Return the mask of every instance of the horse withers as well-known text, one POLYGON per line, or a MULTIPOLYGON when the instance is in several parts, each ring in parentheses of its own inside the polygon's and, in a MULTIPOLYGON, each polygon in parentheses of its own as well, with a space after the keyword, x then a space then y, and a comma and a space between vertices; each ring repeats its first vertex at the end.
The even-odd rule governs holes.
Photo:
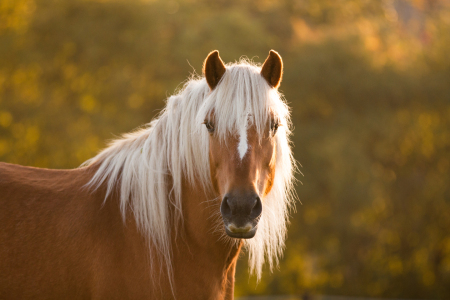
POLYGON ((203 70, 204 77, 190 79, 179 93, 170 97, 163 112, 145 127, 114 141, 105 149, 76 170, 50 170, 0 163, 0 299, 233 299, 235 266, 242 247, 248 251, 250 269, 259 277, 264 263, 274 266, 284 247, 288 211, 293 202, 292 187, 295 164, 289 146, 289 110, 277 89, 282 78, 283 64, 279 54, 272 50, 261 68, 243 59, 238 63, 225 65, 216 50, 205 59, 203 70))

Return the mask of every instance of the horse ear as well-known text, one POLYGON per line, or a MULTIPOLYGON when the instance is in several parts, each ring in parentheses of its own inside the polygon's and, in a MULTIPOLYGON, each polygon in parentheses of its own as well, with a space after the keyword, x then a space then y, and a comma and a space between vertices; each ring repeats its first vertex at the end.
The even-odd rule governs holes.
POLYGON ((276 51, 272 50, 270 50, 269 55, 265 61, 263 65, 261 70, 261 74, 269 84, 271 86, 274 88, 278 88, 282 79, 283 68, 283 64, 282 60, 280 56, 276 51))
POLYGON ((226 68, 224 64, 219 55, 219 52, 216 50, 210 53, 204 62, 203 69, 203 73, 205 74, 206 80, 208 84, 211 89, 212 90, 216 87, 219 82, 224 74, 226 70, 226 68))

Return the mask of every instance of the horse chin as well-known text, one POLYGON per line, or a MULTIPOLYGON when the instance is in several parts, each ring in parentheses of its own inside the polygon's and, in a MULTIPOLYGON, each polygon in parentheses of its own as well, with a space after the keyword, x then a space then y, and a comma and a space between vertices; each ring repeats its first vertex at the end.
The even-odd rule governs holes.
POLYGON ((256 233, 257 228, 254 228, 251 230, 247 232, 233 232, 225 228, 225 230, 228 236, 233 238, 244 239, 249 239, 254 237, 256 233))
POLYGON ((245 239, 249 239, 254 237, 256 233, 257 229, 257 228, 253 222, 249 222, 244 226, 239 227, 235 226, 236 225, 232 223, 226 224, 225 222, 225 230, 228 236, 233 237, 231 238, 245 239))

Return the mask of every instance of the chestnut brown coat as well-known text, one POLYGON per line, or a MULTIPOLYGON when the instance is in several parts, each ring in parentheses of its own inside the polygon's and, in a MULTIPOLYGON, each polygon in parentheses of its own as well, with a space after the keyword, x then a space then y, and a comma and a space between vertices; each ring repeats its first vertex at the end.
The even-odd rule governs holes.
MULTIPOLYGON (((137 207, 129 200, 134 196, 120 194, 121 186, 111 188, 110 184, 120 181, 99 180, 97 185, 92 184, 93 177, 105 171, 104 166, 111 157, 94 160, 83 167, 72 170, 51 170, 0 163, 0 299, 233 299, 236 262, 241 248, 245 243, 256 271, 260 272, 266 253, 276 256, 284 246, 285 220, 294 164, 291 159, 284 103, 277 98, 279 109, 265 107, 265 101, 259 104, 264 115, 261 124, 253 120, 247 128, 247 118, 258 113, 249 111, 243 120, 241 133, 237 135, 233 123, 226 133, 226 143, 215 130, 219 123, 213 109, 207 112, 202 128, 209 157, 196 158, 209 163, 207 167, 210 191, 205 190, 205 184, 200 178, 185 176, 178 182, 170 166, 163 165, 164 173, 168 173, 165 189, 169 196, 175 187, 181 194, 180 205, 175 204, 174 196, 164 203, 172 229, 166 238, 171 246, 169 256, 160 256, 161 250, 149 237, 154 232, 144 230, 141 222, 136 217, 137 207), (260 240, 271 243, 269 251, 263 242, 250 244, 258 229, 260 240), (278 126, 287 128, 277 136, 278 126), (264 215, 265 207, 269 208, 270 217, 264 215), (180 222, 173 221, 175 215, 181 216, 180 222), (282 178, 277 180, 277 171, 282 178), (279 226, 271 229, 267 226, 279 226)), ((117 156, 129 152, 118 165, 121 171, 116 177, 122 178, 127 170, 126 162, 135 158, 142 171, 143 148, 147 153, 171 151, 175 149, 146 148, 146 141, 158 133, 158 123, 151 123, 150 128, 118 142, 108 155, 117 156), (118 146, 122 152, 114 152, 118 146)), ((263 79, 267 93, 279 86, 282 74, 282 60, 276 52, 272 51, 254 80, 263 79)), ((217 51, 210 53, 204 64, 205 86, 212 93, 219 86, 227 71, 217 51)), ((170 120, 180 120, 172 117, 169 109, 159 120, 163 129, 170 120)), ((259 68, 245 66, 235 72, 254 72, 259 68)), ((250 97, 246 107, 257 107, 250 101, 261 101, 250 97)), ((129 173, 135 175, 137 169, 129 169, 129 173)), ((150 167, 143 172, 155 172, 150 167)), ((143 198, 144 202, 157 200, 143 198)), ((199 90, 205 89, 200 81, 199 90)), ((196 126, 197 121, 187 120, 196 126)))

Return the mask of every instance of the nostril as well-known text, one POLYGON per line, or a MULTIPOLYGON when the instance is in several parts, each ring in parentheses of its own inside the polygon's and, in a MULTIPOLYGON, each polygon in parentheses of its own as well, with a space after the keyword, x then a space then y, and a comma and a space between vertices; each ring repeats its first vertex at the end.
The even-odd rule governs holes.
POLYGON ((261 200, 259 196, 256 196, 256 200, 254 205, 251 211, 250 216, 253 218, 257 218, 262 212, 262 204, 261 200))
POLYGON ((220 210, 223 216, 230 216, 231 214, 231 209, 228 202, 229 198, 226 196, 225 196, 222 201, 221 205, 220 210))

